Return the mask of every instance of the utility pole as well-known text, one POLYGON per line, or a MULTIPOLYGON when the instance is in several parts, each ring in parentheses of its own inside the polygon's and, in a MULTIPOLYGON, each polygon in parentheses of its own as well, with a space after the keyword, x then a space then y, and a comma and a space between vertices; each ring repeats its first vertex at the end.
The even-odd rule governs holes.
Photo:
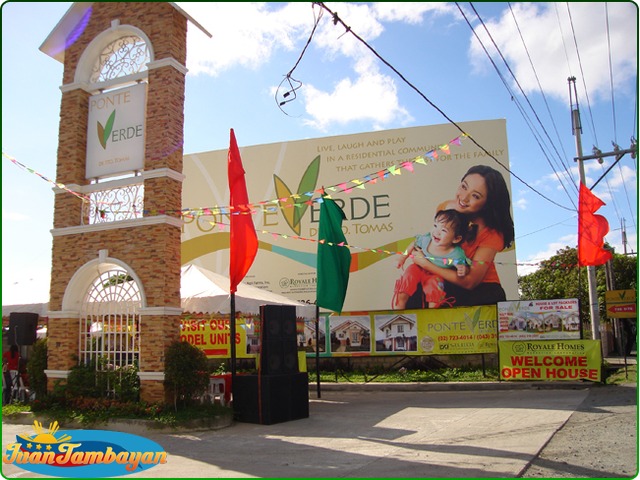
MULTIPOLYGON (((576 77, 569 77, 568 80, 570 85, 569 89, 570 99, 575 95, 575 103, 571 100, 572 125, 573 133, 575 137, 576 147, 576 152, 580 176, 580 182, 586 186, 586 180, 583 162, 581 138, 581 130, 580 116, 577 98, 577 92, 575 84, 576 77), (571 83, 573 83, 573 96, 572 93, 571 83)), ((600 339, 599 325, 600 321, 597 293, 596 271, 594 266, 587 266, 589 294, 589 303, 591 322, 592 339, 600 339)))

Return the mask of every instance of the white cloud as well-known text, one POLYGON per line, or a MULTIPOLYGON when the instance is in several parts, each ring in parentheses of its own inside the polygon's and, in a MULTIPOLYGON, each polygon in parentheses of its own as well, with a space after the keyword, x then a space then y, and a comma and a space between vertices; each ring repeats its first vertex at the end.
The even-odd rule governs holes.
POLYGON ((411 24, 418 24, 422 23, 424 14, 428 12, 438 15, 448 15, 453 13, 457 13, 457 9, 453 7, 450 3, 442 2, 380 2, 374 4, 373 8, 376 15, 381 21, 399 21, 411 24))
MULTIPOLYGON (((355 76, 349 76, 336 80, 329 91, 307 81, 298 93, 305 100, 306 124, 324 131, 334 124, 342 125, 358 121, 371 121, 374 129, 380 129, 391 123, 406 123, 412 120, 406 109, 400 106, 395 80, 380 73, 377 61, 370 51, 340 24, 334 25, 331 17, 317 5, 312 10, 308 4, 290 3, 278 8, 262 3, 228 3, 207 2, 179 4, 214 36, 210 39, 197 29, 190 28, 188 40, 189 48, 187 66, 191 74, 217 76, 223 72, 238 66, 255 70, 270 61, 278 50, 301 51, 311 32, 314 16, 324 15, 313 37, 314 48, 323 52, 326 62, 347 58, 355 76)), ((384 28, 379 20, 416 23, 426 11, 444 12, 448 9, 434 4, 388 4, 376 5, 349 3, 328 4, 355 33, 366 41, 370 41, 383 34, 384 28)))
POLYGON ((521 198, 514 202, 514 207, 515 207, 522 210, 526 210, 528 205, 528 203, 527 199, 523 198, 521 198))
POLYGON ((188 49, 187 67, 191 74, 204 74, 216 77, 223 72, 236 66, 255 69, 267 63, 278 49, 292 50, 296 48, 299 40, 308 36, 313 22, 313 16, 309 4, 299 3, 291 3, 274 10, 264 3, 188 2, 179 5, 212 34, 212 38, 207 37, 203 32, 190 26, 188 34, 188 49))
POLYGON ((331 123, 345 124, 352 121, 367 120, 374 122, 374 128, 380 128, 398 118, 408 122, 411 118, 405 109, 399 106, 395 85, 389 77, 379 74, 371 73, 361 75, 354 81, 347 79, 341 80, 331 92, 325 92, 317 89, 312 85, 307 85, 305 89, 306 106, 307 112, 313 119, 306 122, 324 131, 331 123), (376 102, 371 102, 370 98, 375 98, 376 102))
MULTIPOLYGON (((607 2, 608 19, 604 3, 571 2, 567 3, 515 3, 512 7, 513 13, 507 8, 498 22, 483 18, 488 30, 526 93, 539 92, 538 82, 530 65, 533 64, 545 95, 551 95, 562 101, 566 101, 568 89, 567 79, 571 76, 577 76, 578 95, 584 99, 583 84, 587 86, 591 100, 599 98, 607 100, 610 95, 609 55, 615 75, 616 91, 634 94, 637 51, 637 42, 629 40, 637 37, 637 6, 630 2, 607 2), (607 38, 607 19, 609 26, 609 41, 602 41, 607 38), (518 27, 526 44, 527 50, 523 46, 518 27)), ((482 48, 472 35, 470 58, 476 72, 492 68, 482 48)), ((482 26, 475 21, 474 29, 506 77, 511 77, 482 26)), ((475 19, 475 15, 468 14, 468 18, 475 19)), ((510 81, 516 91, 517 87, 510 81)))
POLYGON ((538 270, 540 262, 548 259, 557 254, 558 251, 568 247, 577 247, 577 234, 572 234, 559 238, 558 240, 547 245, 545 250, 540 251, 531 255, 525 259, 518 259, 518 264, 517 271, 519 276, 530 274, 538 270))

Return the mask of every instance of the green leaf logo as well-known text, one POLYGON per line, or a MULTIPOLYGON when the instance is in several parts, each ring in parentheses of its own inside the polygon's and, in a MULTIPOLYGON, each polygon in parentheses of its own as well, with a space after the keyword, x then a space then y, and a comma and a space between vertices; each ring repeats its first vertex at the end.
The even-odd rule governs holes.
POLYGON ((284 218, 291 229, 299 236, 301 232, 300 222, 309 205, 304 202, 310 199, 313 195, 318 180, 320 164, 320 156, 317 156, 309 165, 303 175, 295 195, 281 178, 274 174, 274 181, 276 193, 284 218), (296 198, 298 196, 304 196, 308 199, 296 198))
POLYGON ((107 149, 106 148, 107 141, 112 131, 115 118, 116 111, 114 110, 108 119, 104 127, 98 120, 97 124, 97 128, 98 138, 103 149, 107 149))
POLYGON ((466 325, 468 330, 475 333, 476 328, 479 321, 481 312, 480 308, 476 308, 476 310, 473 315, 473 319, 466 313, 464 313, 464 317, 466 325))

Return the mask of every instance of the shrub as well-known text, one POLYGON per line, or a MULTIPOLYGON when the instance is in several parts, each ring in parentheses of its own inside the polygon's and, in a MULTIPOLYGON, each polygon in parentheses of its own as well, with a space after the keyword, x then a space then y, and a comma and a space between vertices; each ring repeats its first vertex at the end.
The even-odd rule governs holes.
POLYGON ((47 368, 47 354, 48 356, 47 342, 46 338, 37 340, 34 344, 31 354, 27 363, 27 371, 29 379, 29 387, 35 394, 36 398, 43 398, 47 393, 47 378, 45 371, 47 368))
POLYGON ((208 386, 209 380, 208 364, 206 355, 201 350, 187 342, 182 342, 176 341, 169 346, 166 352, 165 359, 165 386, 169 392, 173 394, 175 410, 179 409, 177 405, 188 406, 195 403, 195 399, 203 394, 208 386))

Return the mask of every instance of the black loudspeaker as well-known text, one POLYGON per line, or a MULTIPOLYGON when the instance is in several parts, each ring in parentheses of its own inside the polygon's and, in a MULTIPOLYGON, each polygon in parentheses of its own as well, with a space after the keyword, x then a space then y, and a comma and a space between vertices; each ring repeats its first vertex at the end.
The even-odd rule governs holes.
POLYGON ((296 307, 284 305, 264 305, 260 307, 262 324, 262 340, 260 354, 260 374, 265 375, 278 375, 299 373, 296 331, 296 307))
POLYGON ((37 340, 37 328, 39 317, 38 313, 29 313, 11 312, 10 317, 8 339, 9 344, 24 345, 32 345, 37 340))
POLYGON ((295 374, 279 375, 235 375, 233 390, 233 406, 236 421, 269 425, 309 417, 308 373, 304 372, 295 374))

